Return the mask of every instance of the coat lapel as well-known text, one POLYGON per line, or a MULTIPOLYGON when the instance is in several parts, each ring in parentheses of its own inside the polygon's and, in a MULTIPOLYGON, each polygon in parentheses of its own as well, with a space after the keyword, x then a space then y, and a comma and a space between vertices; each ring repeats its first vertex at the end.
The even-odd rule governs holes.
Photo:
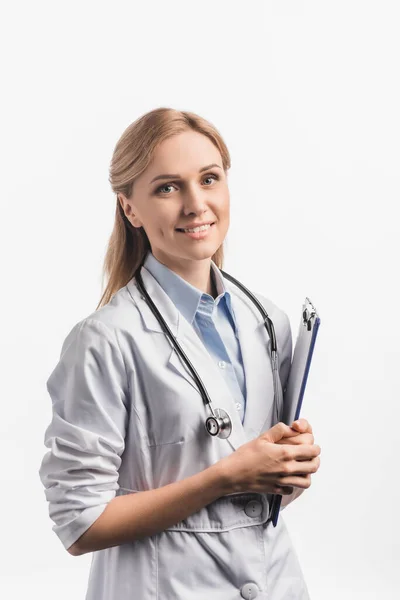
MULTIPOLYGON (((249 299, 230 282, 224 279, 224 283, 231 294, 233 308, 238 326, 238 333, 244 366, 246 386, 246 409, 244 423, 242 424, 229 388, 220 371, 192 326, 177 309, 167 294, 147 269, 142 267, 141 274, 146 289, 201 379, 211 399, 214 409, 221 408, 229 414, 232 422, 232 432, 228 439, 219 441, 229 443, 233 450, 257 436, 262 430, 272 408, 273 384, 269 355, 269 339, 259 312, 249 299)), ((149 331, 166 336, 161 326, 137 288, 135 279, 131 279, 128 285, 140 311, 145 328, 149 331)), ((171 348, 166 366, 186 379, 199 393, 199 402, 203 402, 198 386, 189 369, 169 341, 171 348)), ((211 414, 209 408, 205 407, 205 418, 211 414)))
POLYGON ((225 279, 226 288, 231 292, 232 305, 238 328, 238 334, 245 374, 246 390, 246 408, 243 426, 248 439, 253 439, 270 427, 272 416, 274 390, 270 356, 270 340, 261 314, 253 303, 236 285, 225 279))

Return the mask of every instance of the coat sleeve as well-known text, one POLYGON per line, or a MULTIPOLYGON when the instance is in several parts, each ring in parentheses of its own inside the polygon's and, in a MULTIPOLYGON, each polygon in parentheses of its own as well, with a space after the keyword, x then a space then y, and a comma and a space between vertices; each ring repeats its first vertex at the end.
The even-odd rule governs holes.
POLYGON ((49 450, 44 456, 39 472, 49 506, 49 515, 54 523, 53 530, 67 549, 93 524, 116 494, 118 486, 118 473, 125 444, 125 435, 127 424, 127 380, 124 362, 115 333, 100 321, 89 317, 79 323, 70 331, 63 344, 59 361, 46 383, 52 402, 52 419, 45 432, 44 443, 49 450))

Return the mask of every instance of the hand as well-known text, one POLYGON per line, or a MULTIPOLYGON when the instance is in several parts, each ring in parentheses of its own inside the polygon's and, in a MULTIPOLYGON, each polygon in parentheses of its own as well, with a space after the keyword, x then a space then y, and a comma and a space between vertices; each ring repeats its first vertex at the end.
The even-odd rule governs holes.
MULTIPOLYGON (((299 434, 289 437, 284 437, 276 442, 278 444, 291 444, 295 445, 300 444, 305 444, 314 445, 314 437, 311 425, 306 419, 302 418, 293 422, 291 426, 291 430, 297 431, 299 434)), ((307 480, 311 486, 311 475, 309 474, 301 476, 307 480)), ((293 488, 291 488, 291 489, 293 493, 293 488)))
POLYGON ((319 467, 319 462, 320 447, 314 444, 288 444, 287 441, 306 434, 309 425, 302 424, 290 427, 283 423, 279 423, 253 440, 244 444, 231 454, 220 461, 229 487, 232 492, 255 492, 288 495, 293 492, 293 487, 305 489, 311 485, 311 474, 316 472, 319 467), (305 432, 299 434, 298 428, 305 432), (277 443, 284 440, 282 444, 277 443))
POLYGON ((290 437, 284 437, 275 443, 282 444, 307 444, 314 445, 314 438, 311 424, 304 418, 300 418, 299 420, 293 422, 291 426, 291 430, 298 432, 297 434, 290 437))

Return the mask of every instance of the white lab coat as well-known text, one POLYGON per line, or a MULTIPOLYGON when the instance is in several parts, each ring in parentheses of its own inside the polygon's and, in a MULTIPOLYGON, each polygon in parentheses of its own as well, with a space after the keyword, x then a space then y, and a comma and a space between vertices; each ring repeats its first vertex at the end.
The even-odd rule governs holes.
MULTIPOLYGON (((229 439, 212 438, 205 430, 205 419, 209 415, 193 379, 140 293, 133 278, 108 304, 76 324, 65 339, 59 361, 46 383, 53 405, 53 418, 44 435, 48 450, 39 470, 55 531, 65 548, 69 548, 100 515, 113 496, 157 488, 200 472, 272 426, 273 382, 269 350, 270 343, 260 313, 243 292, 225 278, 237 321, 246 379, 247 401, 244 424, 242 424, 229 389, 218 367, 195 332, 151 274, 143 266, 141 272, 146 288, 201 377, 216 408, 224 408, 232 418, 233 429, 229 439)), ((269 600, 308 600, 309 596, 297 558, 281 514, 276 529, 267 521, 269 495, 246 493, 225 496, 159 534, 93 553, 86 600, 231 600, 242 598, 269 600)), ((272 319, 276 329, 282 385, 286 383, 292 352, 292 340, 289 321, 285 313, 263 296, 257 295, 272 319)))

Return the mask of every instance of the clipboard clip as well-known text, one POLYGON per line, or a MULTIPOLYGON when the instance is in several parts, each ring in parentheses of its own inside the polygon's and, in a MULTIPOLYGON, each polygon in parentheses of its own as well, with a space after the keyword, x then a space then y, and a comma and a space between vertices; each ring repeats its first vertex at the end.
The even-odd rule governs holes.
POLYGON ((303 326, 307 326, 307 330, 310 331, 312 327, 312 322, 316 314, 316 310, 314 306, 308 297, 307 297, 304 304, 303 305, 303 326))

